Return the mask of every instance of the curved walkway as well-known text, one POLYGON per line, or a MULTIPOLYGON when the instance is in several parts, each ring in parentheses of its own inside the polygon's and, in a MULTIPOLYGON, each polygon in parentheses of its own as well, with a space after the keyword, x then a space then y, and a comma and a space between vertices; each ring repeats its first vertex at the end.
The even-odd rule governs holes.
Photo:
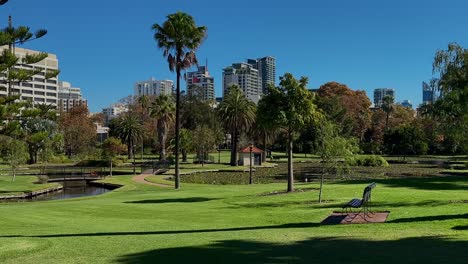
POLYGON ((153 174, 139 174, 141 175, 134 176, 132 179, 133 181, 138 183, 150 185, 154 186, 167 188, 172 186, 164 184, 154 183, 150 182, 146 180, 146 177, 153 176, 153 174))

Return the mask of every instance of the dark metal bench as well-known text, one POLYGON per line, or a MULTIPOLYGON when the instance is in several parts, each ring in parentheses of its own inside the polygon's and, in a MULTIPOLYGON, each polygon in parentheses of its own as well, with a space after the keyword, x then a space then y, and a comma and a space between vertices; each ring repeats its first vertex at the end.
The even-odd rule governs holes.
POLYGON ((366 217, 373 217, 370 215, 374 213, 370 210, 371 202, 371 197, 372 189, 376 187, 376 183, 372 183, 367 186, 366 186, 364 190, 362 199, 358 199, 356 198, 351 200, 342 207, 343 211, 343 213, 347 214, 352 213, 352 208, 361 208, 361 210, 356 214, 359 215, 363 210, 364 212, 364 219, 366 219, 366 217))

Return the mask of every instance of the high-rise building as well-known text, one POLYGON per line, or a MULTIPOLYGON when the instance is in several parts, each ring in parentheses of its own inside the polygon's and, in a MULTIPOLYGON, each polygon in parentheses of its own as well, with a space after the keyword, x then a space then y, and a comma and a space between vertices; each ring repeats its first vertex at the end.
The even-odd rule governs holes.
POLYGON ((245 63, 235 63, 230 66, 224 69, 223 70, 223 97, 226 95, 229 89, 233 85, 237 85, 247 98, 255 103, 259 102, 262 92, 262 81, 258 70, 254 68, 251 64, 245 63))
POLYGON ((425 82, 422 83, 423 100, 423 104, 430 104, 434 103, 437 98, 436 99, 435 89, 434 89, 429 85, 425 82))
POLYGON ((109 125, 109 122, 113 119, 128 111, 128 107, 124 104, 113 104, 108 107, 103 109, 104 119, 105 125, 109 125))
MULTIPOLYGON (((47 79, 45 79, 45 74, 49 71, 54 71, 58 70, 58 60, 55 54, 48 54, 48 57, 38 63, 17 65, 13 68, 28 70, 43 70, 28 80, 20 83, 11 84, 11 94, 16 95, 20 95, 21 100, 30 100, 36 104, 48 104, 56 106, 58 98, 57 92, 58 90, 58 82, 56 77, 47 79)), ((21 48, 15 47, 15 55, 21 60, 27 55, 36 55, 42 52, 21 48)), ((0 74, 0 82, 4 87, 0 87, 0 95, 7 95, 8 91, 6 86, 8 86, 4 74, 0 74)), ((7 46, 0 46, 0 53, 9 48, 7 46)))
POLYGON ((171 80, 156 80, 154 77, 149 80, 136 82, 134 85, 134 92, 135 96, 152 95, 158 96, 159 95, 163 94, 168 95, 172 94, 173 88, 173 81, 171 80))
POLYGON ((413 108, 413 106, 410 100, 403 100, 400 104, 405 107, 409 108, 413 108))
POLYGON ((87 106, 87 100, 83 98, 81 93, 81 89, 76 87, 72 87, 70 83, 68 82, 63 81, 59 81, 58 84, 58 105, 57 110, 60 112, 69 112, 73 107, 80 106, 87 106))
POLYGON ((200 93, 198 94, 203 100, 210 101, 215 101, 214 77, 210 76, 207 66, 199 66, 197 71, 192 72, 188 72, 186 76, 187 92, 190 95, 196 93, 200 93))
POLYGON ((395 100, 395 90, 390 88, 379 88, 374 90, 374 103, 375 107, 381 107, 383 102, 383 98, 386 96, 390 96, 394 98, 395 100))
POLYGON ((255 59, 249 59, 248 58, 247 63, 252 65, 253 67, 259 71, 259 74, 262 80, 262 92, 264 95, 267 91, 268 86, 272 84, 275 85, 276 75, 276 61, 274 57, 268 56, 266 57, 255 59))

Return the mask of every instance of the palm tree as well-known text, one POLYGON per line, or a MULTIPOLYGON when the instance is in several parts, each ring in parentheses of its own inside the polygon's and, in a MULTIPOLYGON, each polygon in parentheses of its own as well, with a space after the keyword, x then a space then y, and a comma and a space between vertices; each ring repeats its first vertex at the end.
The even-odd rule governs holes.
POLYGON ((189 68, 197 63, 195 51, 201 44, 206 37, 207 28, 203 26, 199 27, 195 24, 193 17, 183 12, 176 12, 178 13, 168 15, 166 20, 162 25, 156 24, 151 27, 155 31, 154 38, 159 48, 163 50, 163 56, 166 57, 171 71, 176 71, 177 80, 176 87, 176 113, 175 122, 176 122, 175 131, 175 188, 180 189, 179 160, 179 151, 180 109, 179 105, 180 99, 180 86, 181 70, 189 68))
POLYGON ((128 159, 132 159, 134 156, 134 149, 135 145, 142 136, 143 134, 143 127, 142 123, 140 119, 136 114, 132 112, 128 112, 119 117, 117 121, 116 126, 117 133, 122 140, 127 145, 128 153, 128 159))
POLYGON ((232 85, 227 94, 221 103, 218 108, 220 118, 223 122, 226 130, 230 132, 232 141, 231 148, 231 159, 230 164, 233 166, 237 166, 237 153, 238 143, 241 132, 245 132, 249 130, 252 125, 255 121, 256 115, 256 106, 252 101, 248 100, 241 90, 236 85, 232 85))
POLYGON ((174 116, 175 108, 173 98, 169 96, 165 95, 159 95, 155 100, 150 107, 150 116, 157 118, 157 129, 158 137, 160 145, 160 160, 165 162, 166 158, 166 145, 167 135, 169 130, 169 126, 174 120, 174 116))
POLYGON ((382 109, 386 114, 386 118, 385 131, 387 131, 388 127, 388 123, 390 114, 393 110, 394 98, 395 97, 391 96, 388 95, 383 97, 382 109))

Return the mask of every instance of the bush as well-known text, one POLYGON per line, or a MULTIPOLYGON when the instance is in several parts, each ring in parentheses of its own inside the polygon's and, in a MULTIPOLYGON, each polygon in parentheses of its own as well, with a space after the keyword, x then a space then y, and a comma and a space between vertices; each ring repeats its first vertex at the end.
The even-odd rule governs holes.
POLYGON ((40 184, 44 184, 48 183, 49 177, 46 175, 39 175, 37 176, 38 180, 39 185, 40 184))
POLYGON ((377 155, 357 155, 346 159, 346 161, 347 165, 352 166, 358 166, 377 167, 388 167, 389 165, 387 161, 382 157, 377 155))

